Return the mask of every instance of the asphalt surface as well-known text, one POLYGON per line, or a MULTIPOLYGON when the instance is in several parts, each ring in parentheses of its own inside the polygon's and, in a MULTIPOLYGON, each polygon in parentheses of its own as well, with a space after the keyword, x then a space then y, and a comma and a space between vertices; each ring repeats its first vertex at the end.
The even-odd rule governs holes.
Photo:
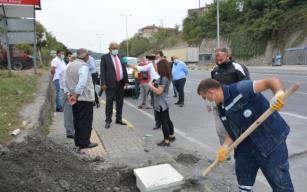
MULTIPOLYGON (((281 113, 291 127, 291 131, 287 141, 290 159, 290 169, 293 182, 296 191, 305 191, 307 184, 303 176, 307 171, 307 133, 306 129, 307 119, 307 72, 298 70, 277 70, 269 67, 260 70, 254 69, 250 70, 252 79, 261 79, 275 76, 281 79, 284 84, 285 88, 298 81, 301 86, 297 92, 287 100, 284 108, 281 113)), ((185 105, 183 108, 173 105, 170 110, 172 122, 174 123, 177 140, 173 145, 180 148, 196 151, 207 156, 210 159, 214 159, 216 151, 219 147, 218 139, 215 130, 213 118, 212 114, 207 112, 206 107, 206 103, 197 95, 196 90, 199 82, 203 79, 211 77, 209 71, 191 71, 187 80, 185 91, 185 105)), ((130 97, 126 97, 123 116, 133 125, 140 136, 148 134, 153 136, 149 138, 155 142, 160 142, 163 138, 161 130, 152 131, 153 124, 153 110, 141 110, 137 109, 137 101, 130 97)), ((270 191, 267 182, 260 172, 258 175, 255 191, 270 191)), ((269 99, 273 95, 268 91, 263 94, 269 99)), ((170 92, 170 96, 174 95, 171 87, 170 92)), ((172 98, 172 102, 175 103, 177 98, 172 98)))

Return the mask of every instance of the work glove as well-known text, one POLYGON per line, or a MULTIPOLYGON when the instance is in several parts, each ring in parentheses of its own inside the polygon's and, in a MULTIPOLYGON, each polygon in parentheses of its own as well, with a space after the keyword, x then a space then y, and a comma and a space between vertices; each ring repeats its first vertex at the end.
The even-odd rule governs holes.
POLYGON ((283 108, 284 104, 284 98, 285 94, 284 91, 280 90, 281 91, 276 92, 275 96, 270 100, 270 108, 274 110, 279 111, 283 108))
POLYGON ((221 146, 219 150, 218 150, 216 159, 217 159, 219 163, 222 163, 228 159, 229 155, 228 147, 226 146, 222 146, 222 148, 221 146))

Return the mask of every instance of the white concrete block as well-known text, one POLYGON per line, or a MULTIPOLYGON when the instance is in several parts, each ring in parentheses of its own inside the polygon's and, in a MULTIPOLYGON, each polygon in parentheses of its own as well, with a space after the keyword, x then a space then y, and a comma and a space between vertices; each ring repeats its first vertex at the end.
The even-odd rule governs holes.
POLYGON ((180 189, 182 184, 184 183, 184 177, 169 164, 160 164, 162 165, 158 165, 147 167, 142 168, 134 169, 134 174, 136 177, 137 186, 141 192, 157 192, 168 191, 178 189, 180 189))

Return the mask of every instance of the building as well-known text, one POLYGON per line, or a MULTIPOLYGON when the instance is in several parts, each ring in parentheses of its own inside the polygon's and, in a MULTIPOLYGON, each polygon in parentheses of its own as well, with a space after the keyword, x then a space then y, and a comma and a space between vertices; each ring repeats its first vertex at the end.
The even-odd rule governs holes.
POLYGON ((283 64, 288 65, 307 65, 307 45, 304 45, 306 46, 295 48, 288 48, 285 50, 284 61, 283 59, 283 64))
POLYGON ((154 25, 148 25, 150 26, 146 26, 140 29, 139 28, 138 34, 143 37, 146 38, 151 38, 154 33, 158 32, 161 28, 162 27, 158 27, 154 25))
POLYGON ((146 26, 140 29, 139 28, 138 35, 140 35, 142 37, 146 38, 150 38, 154 35, 153 34, 163 29, 164 30, 166 30, 170 32, 174 32, 174 33, 178 31, 174 28, 164 28, 153 25, 148 25, 150 26, 146 26))
POLYGON ((196 14, 197 16, 201 16, 206 12, 207 12, 210 6, 210 5, 207 4, 203 7, 191 9, 188 9, 188 16, 190 16, 196 14))

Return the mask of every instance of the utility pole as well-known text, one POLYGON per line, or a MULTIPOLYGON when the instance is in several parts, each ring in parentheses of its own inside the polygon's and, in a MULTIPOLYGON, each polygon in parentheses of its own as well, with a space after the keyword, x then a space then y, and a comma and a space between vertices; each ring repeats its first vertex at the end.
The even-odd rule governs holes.
POLYGON ((217 48, 220 48, 220 19, 219 16, 220 18, 219 13, 219 0, 217 0, 217 48))
POLYGON ((201 6, 201 0, 199 0, 199 9, 201 6))
POLYGON ((121 14, 121 16, 125 17, 126 25, 126 38, 127 38, 126 42, 127 54, 127 58, 129 55, 129 44, 128 40, 129 42, 128 35, 128 17, 133 15, 129 14, 121 14))
POLYGON ((163 19, 160 19, 161 24, 161 28, 163 28, 163 19))
POLYGON ((99 50, 101 54, 102 52, 102 37, 105 35, 102 33, 97 33, 96 35, 98 36, 99 40, 99 50))

